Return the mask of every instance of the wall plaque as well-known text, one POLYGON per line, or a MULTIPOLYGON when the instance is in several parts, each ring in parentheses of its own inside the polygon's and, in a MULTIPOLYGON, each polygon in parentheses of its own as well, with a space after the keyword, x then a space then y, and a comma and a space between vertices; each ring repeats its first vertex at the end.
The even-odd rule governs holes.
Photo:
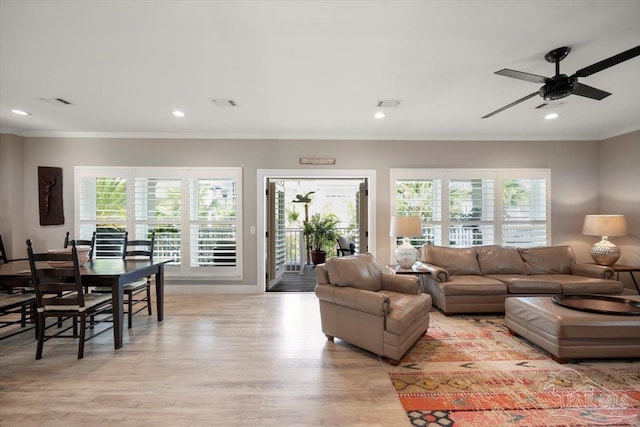
POLYGON ((59 225, 64 224, 63 195, 62 168, 54 167, 38 167, 38 188, 40 225, 59 225))

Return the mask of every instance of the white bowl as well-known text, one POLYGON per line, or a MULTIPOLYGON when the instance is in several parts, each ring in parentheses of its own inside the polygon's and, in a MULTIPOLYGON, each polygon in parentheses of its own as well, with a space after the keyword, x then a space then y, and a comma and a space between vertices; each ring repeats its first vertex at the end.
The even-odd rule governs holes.
MULTIPOLYGON (((79 265, 85 264, 89 259, 89 253, 92 247, 88 245, 78 245, 76 247, 78 254, 79 265)), ((49 265, 53 267, 64 268, 68 268, 73 267, 73 263, 66 261, 48 261, 49 265)), ((71 253, 72 247, 57 249, 51 249, 47 251, 50 253, 57 253, 62 254, 67 253, 71 253)))

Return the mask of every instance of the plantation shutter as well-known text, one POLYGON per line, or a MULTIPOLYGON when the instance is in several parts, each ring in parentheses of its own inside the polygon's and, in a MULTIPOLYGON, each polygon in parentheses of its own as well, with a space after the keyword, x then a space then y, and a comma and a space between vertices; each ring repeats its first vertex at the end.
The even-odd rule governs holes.
POLYGON ((449 246, 456 247, 465 247, 479 245, 489 245, 494 244, 494 202, 495 196, 493 179, 452 179, 448 181, 449 187, 449 246))
POLYGON ((502 184, 502 191, 503 195, 502 202, 502 240, 504 245, 510 246, 529 247, 546 245, 547 239, 547 183, 545 179, 503 179, 502 184))
POLYGON ((132 239, 150 239, 151 233, 155 232, 154 258, 169 258, 173 260, 172 265, 181 265, 180 243, 182 234, 181 226, 182 210, 182 181, 178 178, 162 178, 140 177, 135 179, 134 209, 135 215, 135 232, 128 237, 132 239))

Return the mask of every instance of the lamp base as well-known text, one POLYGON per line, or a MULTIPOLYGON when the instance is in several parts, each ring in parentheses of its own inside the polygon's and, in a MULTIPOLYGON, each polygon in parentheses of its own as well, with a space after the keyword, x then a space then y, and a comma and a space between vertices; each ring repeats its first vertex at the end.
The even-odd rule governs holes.
POLYGON ((619 248, 614 244, 605 238, 593 245, 590 251, 591 256, 595 263, 600 265, 609 266, 613 265, 620 258, 621 252, 619 248))
POLYGON ((400 266, 401 268, 408 269, 412 268, 417 259, 417 249, 412 246, 409 242, 408 238, 403 238, 403 244, 397 247, 395 251, 395 255, 396 261, 400 266))

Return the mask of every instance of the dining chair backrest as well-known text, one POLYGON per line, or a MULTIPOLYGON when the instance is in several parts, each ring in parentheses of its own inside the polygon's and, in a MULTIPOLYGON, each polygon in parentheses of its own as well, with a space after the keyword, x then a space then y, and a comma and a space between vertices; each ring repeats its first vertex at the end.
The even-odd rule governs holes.
MULTIPOLYGON (((88 240, 82 239, 77 239, 75 240, 76 244, 76 246, 87 245, 85 246, 90 246, 91 248, 88 254, 89 259, 92 259, 95 247, 96 234, 95 230, 92 235, 92 239, 88 240)), ((68 248, 70 241, 70 233, 66 232, 64 243, 64 248, 68 248)))
POLYGON ((151 232, 151 239, 146 239, 128 240, 128 233, 125 240, 124 249, 122 259, 148 259, 153 261, 153 256, 155 240, 155 232, 151 232))
POLYGON ((8 258, 6 254, 2 240, 2 236, 0 234, 0 258, 3 264, 9 263, 8 262, 8 258))
POLYGON ((0 259, 2 264, 5 264, 9 262, 22 260, 26 260, 26 258, 16 259, 9 259, 2 240, 2 236, 0 234, 0 259))
POLYGON ((83 289, 77 251, 75 241, 70 241, 71 251, 67 253, 35 253, 30 238, 27 242, 27 250, 31 273, 32 283, 36 296, 36 304, 38 311, 44 311, 46 307, 58 306, 74 310, 81 310, 85 305, 83 289), (49 262, 59 263, 53 269, 49 262))
POLYGON ((95 244, 94 246, 95 258, 121 258, 123 254, 125 242, 129 233, 122 231, 97 231, 95 234, 95 244))

